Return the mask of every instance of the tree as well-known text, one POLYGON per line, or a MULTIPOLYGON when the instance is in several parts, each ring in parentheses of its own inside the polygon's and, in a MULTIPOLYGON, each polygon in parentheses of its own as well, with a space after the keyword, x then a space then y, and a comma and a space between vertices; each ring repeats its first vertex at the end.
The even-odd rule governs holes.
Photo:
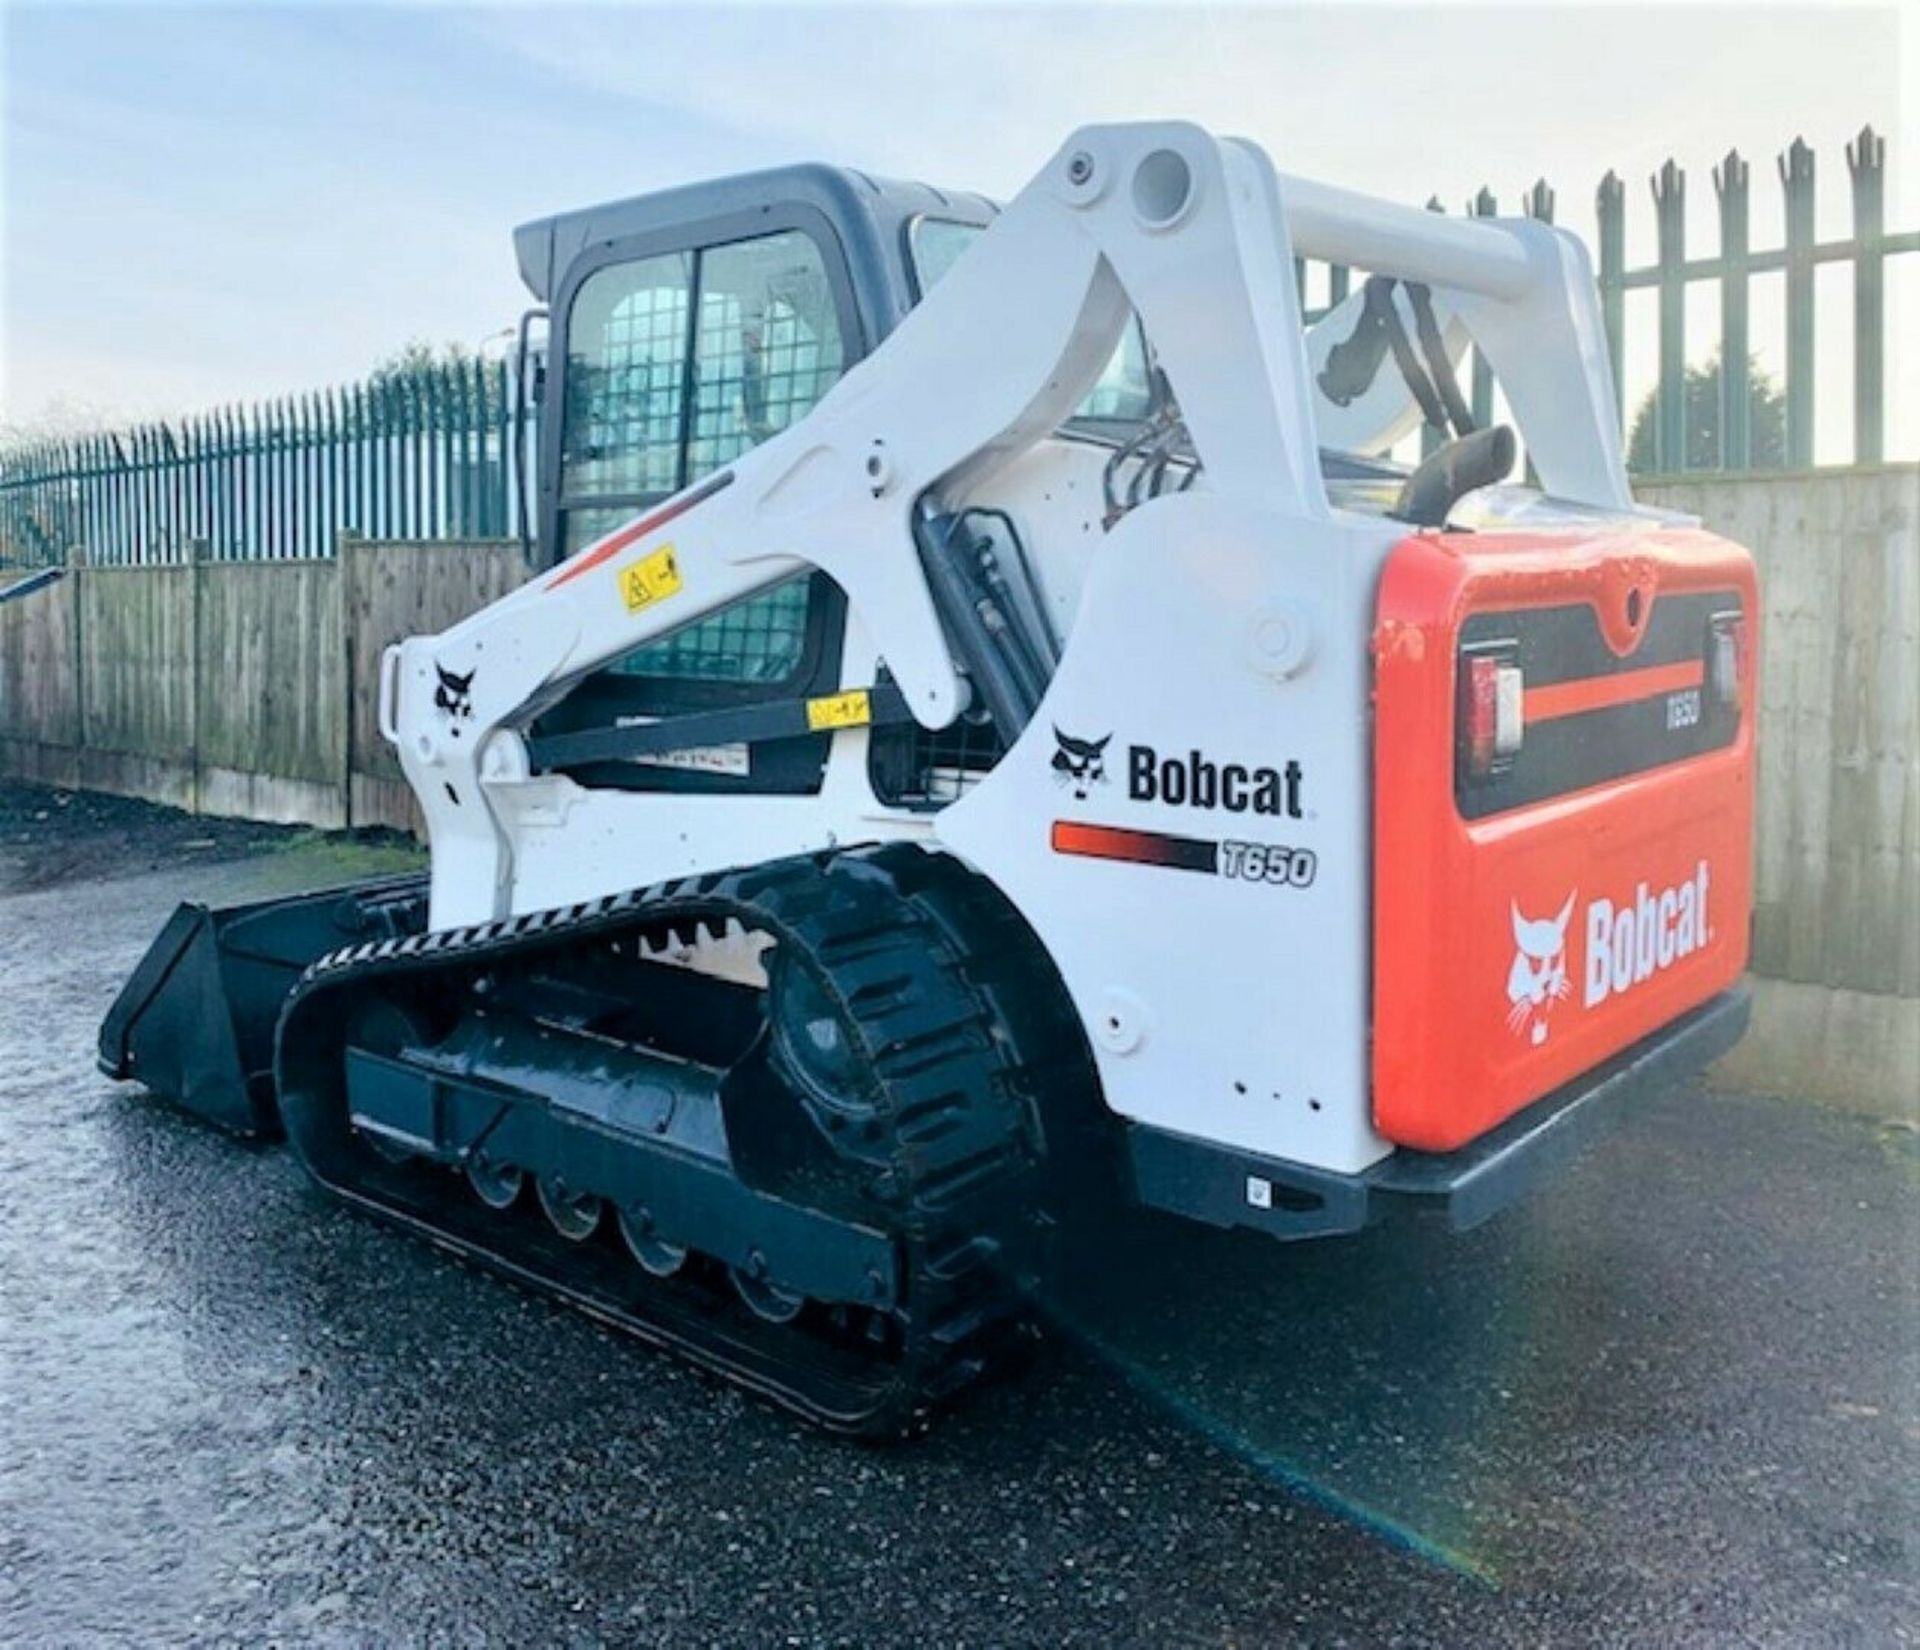
POLYGON ((37 414, 24 418, 0 417, 0 451, 16 451, 35 444, 74 441, 128 426, 133 421, 121 412, 90 403, 72 401, 64 397, 54 397, 44 403, 37 414))
MULTIPOLYGON (((1714 470, 1722 467, 1721 396, 1722 362, 1717 354, 1704 364, 1685 368, 1683 392, 1686 460, 1688 470, 1714 470)), ((1749 357, 1749 386, 1750 468, 1764 469, 1784 467, 1786 453, 1784 396, 1772 378, 1749 357)), ((1634 416, 1628 444, 1628 468, 1640 474, 1679 467, 1669 461, 1663 464, 1657 458, 1658 390, 1645 396, 1634 416)))
MULTIPOLYGON (((439 377, 443 384, 457 375, 463 385, 473 385, 480 359, 474 350, 457 340, 436 345, 418 337, 378 361, 368 375, 367 386, 376 393, 409 382, 439 377)), ((492 421, 504 416, 503 389, 496 362, 489 357, 486 370, 477 376, 484 402, 479 410, 483 419, 492 421)))
POLYGON ((422 338, 415 338, 382 358, 370 370, 367 381, 372 385, 383 385, 416 376, 427 371, 450 366, 468 366, 473 358, 473 352, 457 341, 435 345, 422 338))

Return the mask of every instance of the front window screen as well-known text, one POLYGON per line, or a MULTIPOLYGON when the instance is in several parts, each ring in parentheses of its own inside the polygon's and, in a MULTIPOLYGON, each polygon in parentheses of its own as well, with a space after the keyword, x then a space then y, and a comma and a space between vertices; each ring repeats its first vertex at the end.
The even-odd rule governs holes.
POLYGON ((689 343, 688 320, 694 256, 677 253, 601 269, 583 283, 572 305, 569 333, 562 466, 564 499, 615 498, 642 503, 671 494, 682 484, 682 430, 689 343))
MULTIPOLYGON (((797 229, 692 253, 682 252, 602 268, 580 285, 569 316, 561 484, 562 554, 571 554, 639 512, 724 465, 805 415, 845 369, 845 351, 832 289, 817 243, 797 229)), ((809 598, 802 576, 627 655, 615 668, 633 674, 734 682, 778 682, 790 676, 802 663, 809 598)))

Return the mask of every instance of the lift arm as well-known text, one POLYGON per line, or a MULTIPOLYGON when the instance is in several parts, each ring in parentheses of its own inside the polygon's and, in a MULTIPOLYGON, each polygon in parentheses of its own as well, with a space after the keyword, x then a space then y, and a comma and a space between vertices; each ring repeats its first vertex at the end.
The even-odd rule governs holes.
POLYGON ((920 722, 942 728, 964 709, 968 693, 916 548, 914 514, 977 487, 1060 426, 1085 397, 1136 312, 1177 395, 1211 492, 1291 516, 1326 518, 1312 377, 1293 259, 1309 255, 1428 283, 1477 338, 1502 380, 1546 490, 1603 506, 1629 505, 1594 286, 1577 240, 1524 220, 1453 220, 1280 176, 1256 145, 1169 123, 1084 128, 1070 139, 927 298, 800 423, 444 634, 407 641, 382 665, 382 722, 421 801, 434 840, 434 911, 504 913, 511 870, 505 836, 492 821, 485 788, 529 773, 522 728, 585 672, 809 567, 826 572, 846 593, 920 722))

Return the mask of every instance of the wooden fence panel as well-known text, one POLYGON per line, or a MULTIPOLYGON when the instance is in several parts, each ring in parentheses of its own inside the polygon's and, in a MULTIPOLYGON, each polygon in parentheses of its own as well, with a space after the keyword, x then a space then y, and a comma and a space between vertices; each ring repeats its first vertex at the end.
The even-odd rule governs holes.
POLYGON ((1754 969, 1767 976, 1869 992, 1920 995, 1920 466, 1889 466, 1861 470, 1650 482, 1636 489, 1645 501, 1698 514, 1711 529, 1748 546, 1757 558, 1762 589, 1762 673, 1754 969))
MULTIPOLYGON (((512 589, 525 577, 517 548, 503 542, 348 542, 337 562, 81 569, 51 589, 0 607, 0 759, 9 773, 144 795, 192 808, 327 823, 415 825, 410 795, 377 725, 377 678, 382 649, 407 635, 437 632, 512 589)), ((1864 992, 1920 995, 1920 466, 1685 479, 1644 483, 1647 501, 1689 511, 1756 553, 1763 585, 1762 672, 1754 969, 1767 976, 1864 992)))
POLYGON ((199 581, 198 752, 202 811, 331 827, 346 825, 345 783, 347 752, 346 650, 339 566, 331 560, 202 564, 195 570, 199 581))
POLYGON ((372 542, 344 540, 339 558, 344 573, 350 695, 350 814, 354 825, 382 824, 404 829, 415 829, 420 822, 397 759, 378 727, 378 673, 383 649, 410 636, 438 632, 501 597, 527 576, 518 545, 511 542, 372 542))
POLYGON ((75 663, 76 581, 70 576, 30 594, 0 604, 0 739, 71 750, 80 744, 80 711, 75 663))
POLYGON ((194 765, 195 695, 195 574, 190 566, 85 569, 73 575, 79 586, 78 663, 82 727, 81 781, 91 788, 144 797, 189 809, 195 805, 194 765))

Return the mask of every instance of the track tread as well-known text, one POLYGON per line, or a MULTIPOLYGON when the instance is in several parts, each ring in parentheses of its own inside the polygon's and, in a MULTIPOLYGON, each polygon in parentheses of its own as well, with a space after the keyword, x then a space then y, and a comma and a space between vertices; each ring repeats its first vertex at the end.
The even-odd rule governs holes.
POLYGON ((282 1012, 276 1061, 285 1110, 316 1129, 325 1100, 300 1098, 326 1085, 325 1029, 356 990, 465 982, 495 965, 635 934, 681 936, 736 920, 796 949, 834 998, 865 1053, 882 1106, 880 1168, 863 1179, 869 1204, 894 1234, 905 1260, 897 1365, 875 1391, 827 1392, 743 1359, 717 1334, 705 1345, 684 1324, 665 1329, 534 1274, 524 1262, 490 1253, 329 1178, 294 1127, 296 1150, 330 1189, 526 1281, 570 1296, 600 1317, 679 1350, 828 1429, 876 1438, 920 1431, 935 1405, 1022 1359, 1032 1334, 1026 1287, 1043 1268, 1050 1224, 1044 1205, 1042 1094, 1049 1076, 1093 1081, 1078 1025, 1039 946, 1000 896, 955 861, 916 848, 883 847, 810 854, 741 871, 682 879, 565 908, 342 950, 311 967, 282 1012))

